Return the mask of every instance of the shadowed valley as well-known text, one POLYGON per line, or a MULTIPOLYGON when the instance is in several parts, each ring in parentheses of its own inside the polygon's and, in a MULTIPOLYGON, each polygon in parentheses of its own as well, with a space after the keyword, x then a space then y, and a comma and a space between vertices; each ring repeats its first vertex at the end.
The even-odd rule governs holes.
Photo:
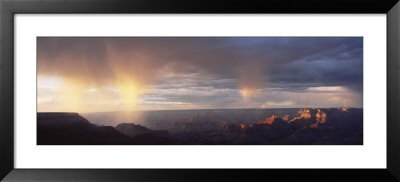
POLYGON ((363 110, 358 108, 306 108, 304 109, 228 109, 194 110, 145 111, 121 112, 87 113, 82 114, 74 113, 37 113, 37 145, 44 145, 308 145, 312 144, 319 145, 363 145, 363 110))

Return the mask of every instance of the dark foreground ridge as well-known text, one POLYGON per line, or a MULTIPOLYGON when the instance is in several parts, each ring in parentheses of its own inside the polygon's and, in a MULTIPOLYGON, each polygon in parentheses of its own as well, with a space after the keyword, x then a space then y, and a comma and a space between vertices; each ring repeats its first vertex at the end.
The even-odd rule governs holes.
POLYGON ((182 118, 178 118, 182 111, 153 111, 147 114, 147 118, 143 119, 147 126, 131 123, 120 123, 114 127, 97 125, 92 123, 77 113, 37 113, 37 145, 183 145, 282 145, 363 145, 363 110, 356 108, 336 108, 316 109, 294 109, 242 110, 238 109, 224 110, 191 111, 182 118), (261 115, 265 110, 269 115, 261 115))
POLYGON ((173 144, 170 139, 157 135, 159 134, 164 135, 169 133, 166 131, 153 131, 139 125, 129 124, 120 124, 115 128, 111 126, 102 126, 94 125, 77 113, 37 113, 37 144, 40 145, 114 145, 161 144, 173 144), (146 136, 150 139, 144 140, 141 138, 146 136))

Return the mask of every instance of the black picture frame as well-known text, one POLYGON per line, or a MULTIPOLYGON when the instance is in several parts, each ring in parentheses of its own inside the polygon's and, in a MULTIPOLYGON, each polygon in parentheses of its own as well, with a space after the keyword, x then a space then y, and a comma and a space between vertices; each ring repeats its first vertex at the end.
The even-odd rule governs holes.
POLYGON ((190 1, 172 0, 130 0, 32 0, 0 0, 0 37, 1 43, 0 56, 0 179, 7 181, 152 181, 224 181, 228 180, 257 181, 351 181, 400 181, 400 125, 399 120, 400 62, 400 3, 396 0, 379 1, 375 0, 338 0, 332 1, 310 0, 298 1, 288 0, 244 1, 236 0, 228 1, 194 0, 190 1), (297 13, 381 13, 387 15, 387 169, 382 169, 15 169, 14 164, 14 15, 20 13, 166 13, 297 13))

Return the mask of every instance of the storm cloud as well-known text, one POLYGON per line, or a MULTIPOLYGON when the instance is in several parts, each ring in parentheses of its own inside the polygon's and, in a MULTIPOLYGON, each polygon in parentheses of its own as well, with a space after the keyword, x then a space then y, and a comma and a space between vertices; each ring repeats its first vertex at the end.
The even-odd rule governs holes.
MULTIPOLYGON (((134 102, 135 108, 152 109, 213 108, 274 107, 362 107, 363 77, 363 37, 358 37, 37 37, 37 60, 38 76, 45 79, 56 78, 69 83, 62 89, 73 88, 73 92, 53 92, 47 91, 56 88, 42 88, 46 81, 38 81, 38 97, 54 107, 57 103, 55 98, 63 95, 81 95, 73 101, 81 100, 80 105, 90 105, 87 92, 104 101, 107 107, 99 110, 119 110, 125 101, 134 102)), ((43 102, 43 110, 53 110, 43 102)))

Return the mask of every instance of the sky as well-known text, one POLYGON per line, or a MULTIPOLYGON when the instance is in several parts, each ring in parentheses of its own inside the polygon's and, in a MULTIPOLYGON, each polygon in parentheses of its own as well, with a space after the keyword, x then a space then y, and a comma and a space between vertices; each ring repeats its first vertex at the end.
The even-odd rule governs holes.
POLYGON ((363 107, 363 37, 357 37, 37 37, 37 112, 96 112, 138 110, 220 109, 239 108, 295 108, 318 107, 363 107))

